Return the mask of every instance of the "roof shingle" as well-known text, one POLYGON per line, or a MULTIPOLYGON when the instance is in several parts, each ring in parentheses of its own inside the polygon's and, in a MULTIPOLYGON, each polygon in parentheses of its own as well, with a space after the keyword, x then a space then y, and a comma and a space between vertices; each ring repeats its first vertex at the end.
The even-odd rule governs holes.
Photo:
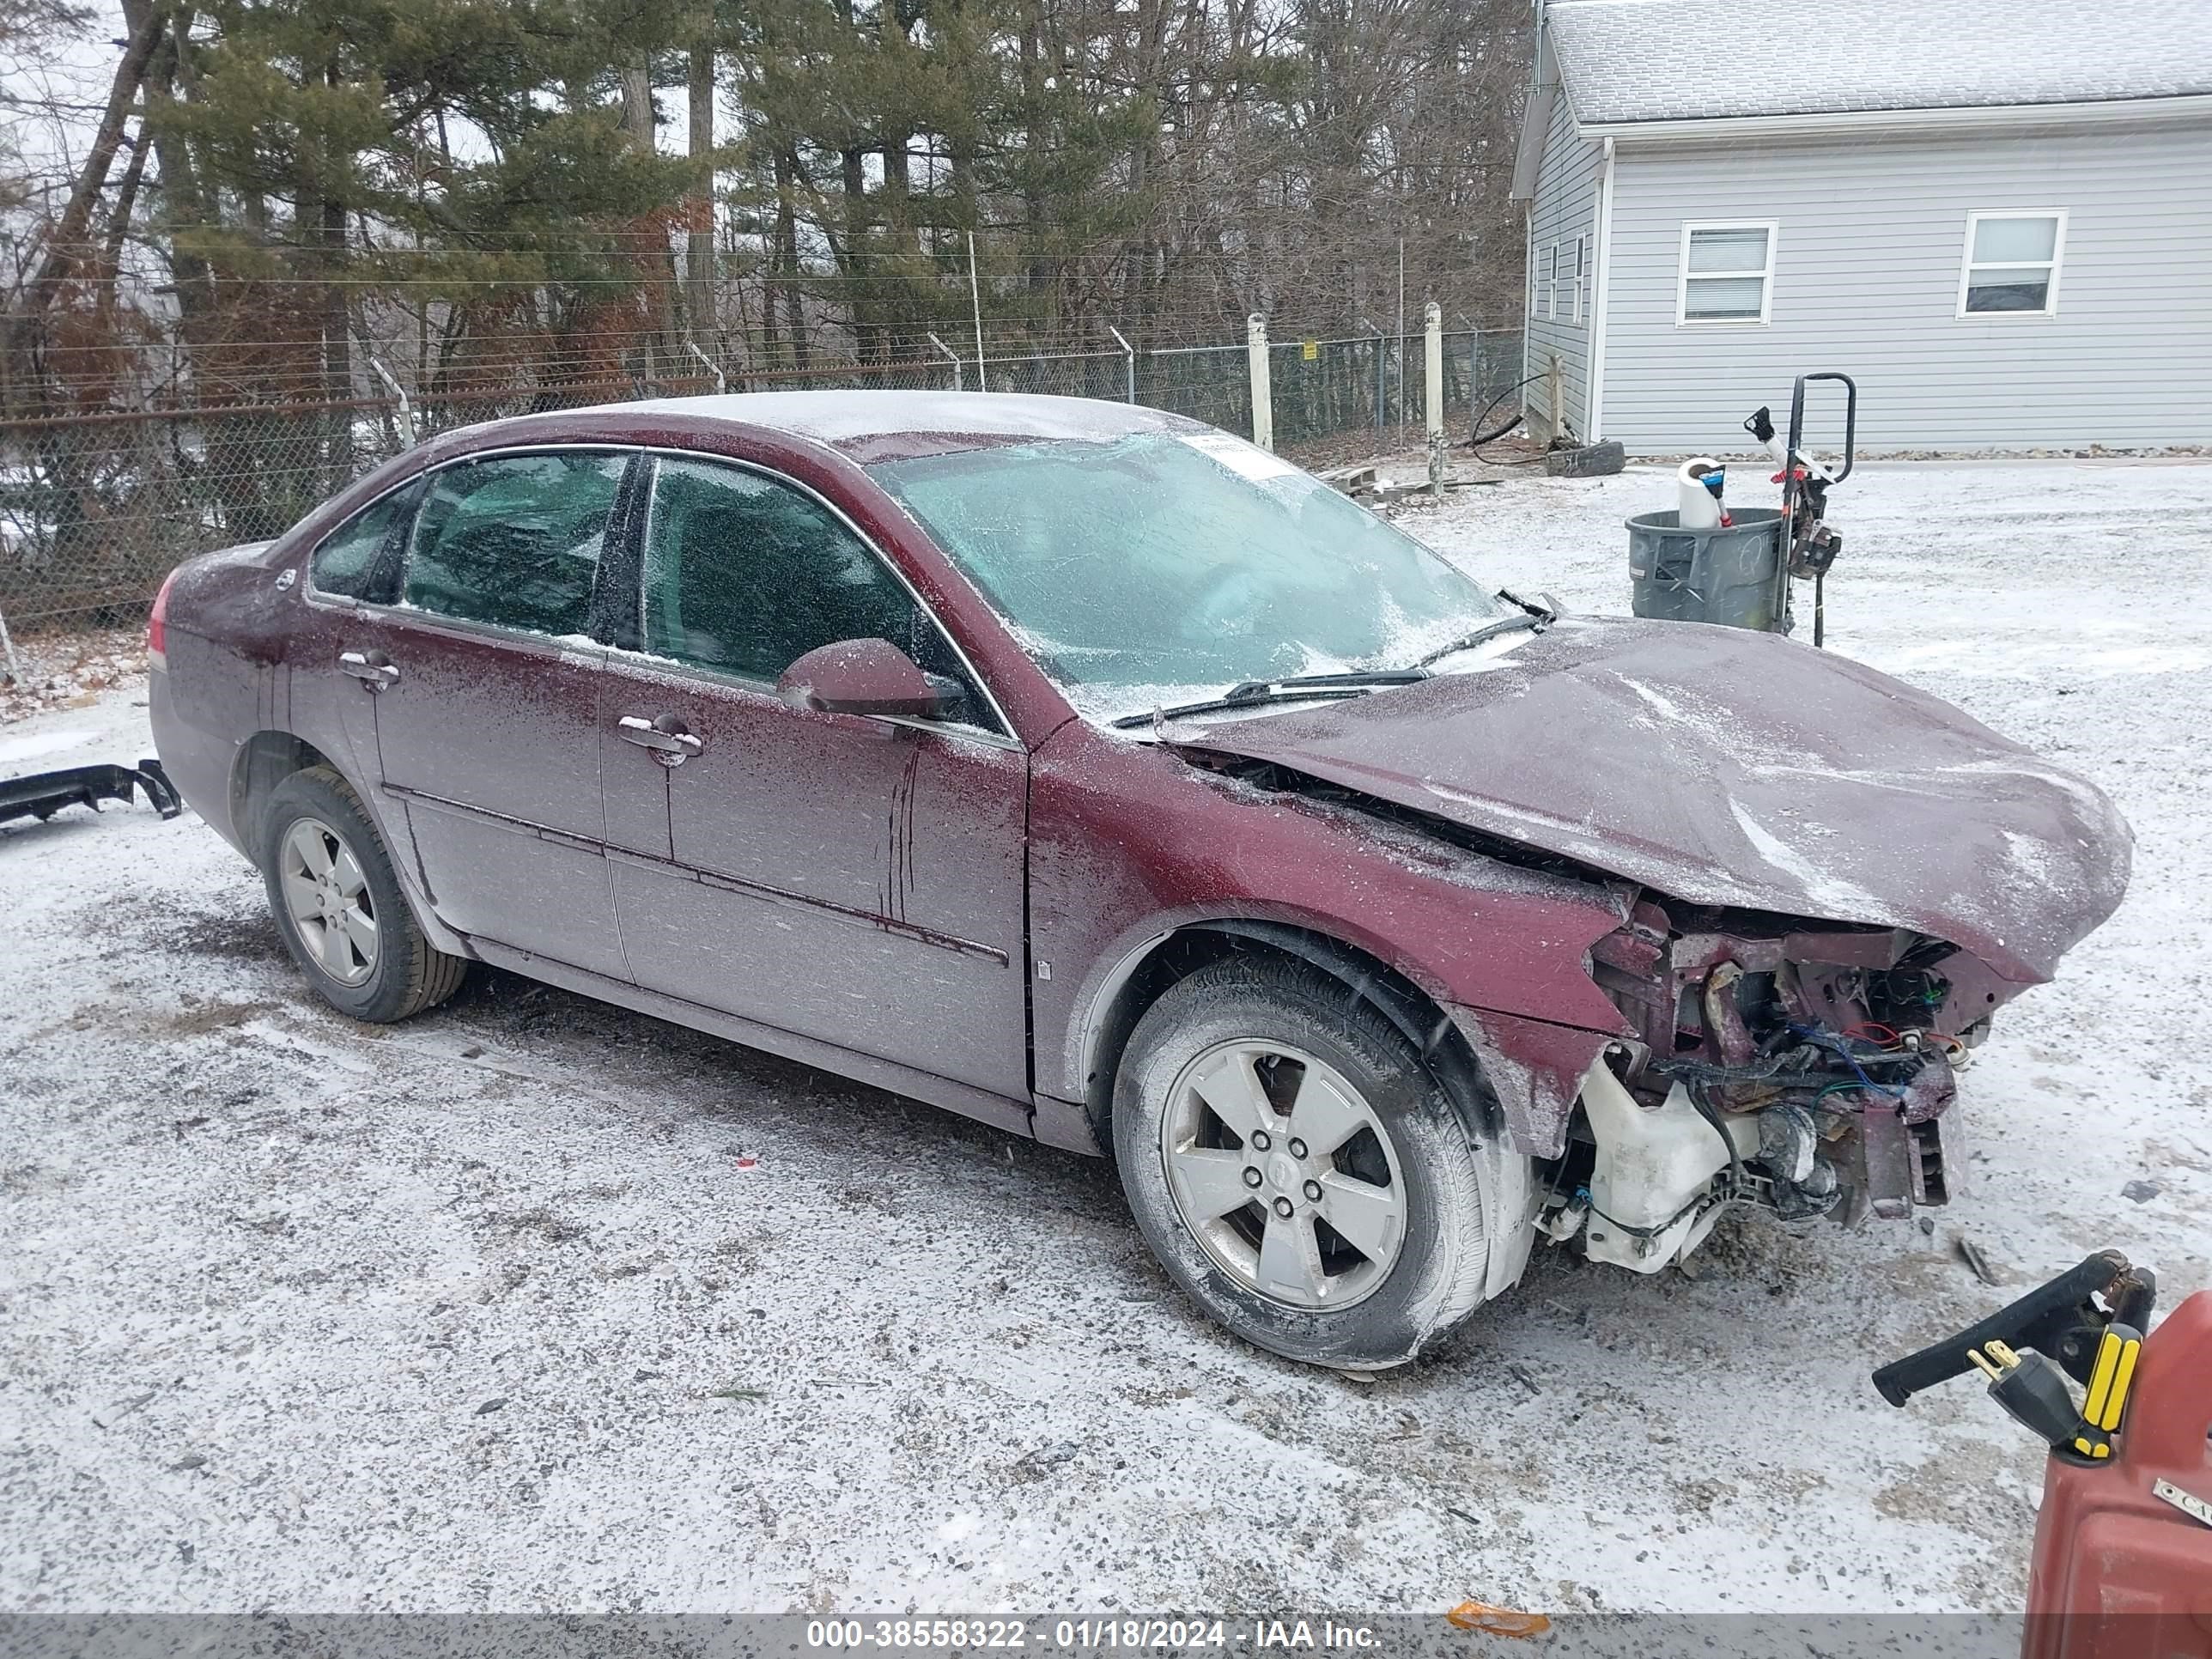
POLYGON ((1552 0, 1546 11, 1554 50, 1576 117, 1583 124, 2056 104, 2212 94, 2212 0, 1552 0))

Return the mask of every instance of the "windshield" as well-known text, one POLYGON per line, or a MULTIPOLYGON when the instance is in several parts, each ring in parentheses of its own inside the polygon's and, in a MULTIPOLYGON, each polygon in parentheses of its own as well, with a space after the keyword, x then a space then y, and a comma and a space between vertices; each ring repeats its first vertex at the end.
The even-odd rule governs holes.
POLYGON ((878 464, 868 469, 989 598, 1035 657, 1084 712, 1104 717, 1212 695, 1243 682, 1352 670, 1403 667, 1461 634, 1511 611, 1417 541, 1273 454, 1216 431, 1141 434, 1107 444, 1050 441, 878 464))

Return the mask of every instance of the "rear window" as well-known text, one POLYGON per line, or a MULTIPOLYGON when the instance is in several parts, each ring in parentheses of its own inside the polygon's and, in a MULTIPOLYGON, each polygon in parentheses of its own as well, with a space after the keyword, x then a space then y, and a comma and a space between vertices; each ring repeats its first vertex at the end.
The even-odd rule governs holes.
POLYGON ((629 455, 623 452, 579 452, 503 457, 452 465, 434 474, 415 525, 403 593, 405 604, 432 613, 556 636, 584 634, 587 628, 592 589, 607 527, 629 455))

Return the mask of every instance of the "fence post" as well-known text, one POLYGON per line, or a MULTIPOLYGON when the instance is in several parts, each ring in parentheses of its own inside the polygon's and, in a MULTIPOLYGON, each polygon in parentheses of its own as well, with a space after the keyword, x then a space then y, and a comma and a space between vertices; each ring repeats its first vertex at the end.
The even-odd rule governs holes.
POLYGON ((966 240, 971 291, 971 313, 978 357, 979 392, 988 392, 988 373, 980 306, 980 289, 973 234, 971 229, 966 235, 966 240))
POLYGON ((951 362, 953 383, 952 389, 958 392, 963 389, 963 361, 933 332, 927 332, 926 338, 951 362))
POLYGON ((1383 331, 1363 315, 1358 319, 1373 337, 1376 386, 1374 401, 1376 453, 1380 454, 1382 449, 1387 391, 1387 355, 1384 349, 1383 331))
POLYGON ((718 393, 726 393, 726 378, 718 365, 704 353, 693 339, 687 335, 684 342, 686 352, 705 368, 715 383, 718 393))
POLYGON ((1126 400, 1133 405, 1137 401, 1136 370, 1133 349, 1119 331, 1111 325, 1107 325, 1107 331, 1120 347, 1125 357, 1126 386, 1126 400))
POLYGON ((1431 300, 1425 307, 1425 419, 1429 483, 1431 496, 1440 498, 1443 493, 1444 443, 1444 396, 1441 305, 1431 300))
POLYGON ((377 358, 372 355, 368 357, 370 367, 398 402, 400 423, 407 446, 410 447, 418 441, 411 407, 404 389, 377 358))
POLYGON ((1260 448, 1273 450, 1272 403, 1267 333, 1265 316, 1255 312, 1248 319, 1248 350, 1252 407, 1252 441, 1260 448))

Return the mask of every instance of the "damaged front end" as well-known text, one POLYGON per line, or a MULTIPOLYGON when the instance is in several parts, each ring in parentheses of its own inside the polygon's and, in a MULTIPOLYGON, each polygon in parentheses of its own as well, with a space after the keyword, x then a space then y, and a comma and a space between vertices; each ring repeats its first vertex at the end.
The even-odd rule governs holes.
POLYGON ((1580 883, 1620 920, 1588 950, 1588 974, 1618 1022, 1573 995, 1556 1007, 1484 1006, 1480 990, 1449 1010, 1496 1094, 1505 1136, 1541 1162, 1547 1231, 1583 1238, 1590 1255, 1649 1273, 1695 1248, 1723 1207, 1750 1204, 1790 1220, 1839 1213, 1904 1217, 1956 1194, 1964 1166, 1950 1116, 1954 1074, 2013 994, 2052 978, 2063 955, 2114 912, 2127 888, 2131 842, 2125 822, 2094 784, 2005 739, 1951 706, 1863 665, 1739 630, 1565 618, 1483 669, 1271 716, 1189 723, 1171 739, 1187 757, 1270 790, 1357 811, 1514 870, 1580 883))
POLYGON ((1649 1273, 1693 1250, 1730 1204, 1761 1208, 1788 1222, 1826 1216, 1907 1218, 1917 1206, 1942 1206, 1960 1189, 1965 1164, 1953 1118, 1956 1075, 1987 1032, 1992 1013, 2019 988, 1954 945, 1906 930, 1815 923, 1784 916, 1677 903, 1645 896, 1633 904, 1627 924, 1592 947, 1592 976, 1635 1030, 1638 1042, 1613 1045, 1587 1073, 1565 1155, 1555 1167, 1540 1227, 1558 1241, 1582 1234, 1589 1255, 1649 1273))

